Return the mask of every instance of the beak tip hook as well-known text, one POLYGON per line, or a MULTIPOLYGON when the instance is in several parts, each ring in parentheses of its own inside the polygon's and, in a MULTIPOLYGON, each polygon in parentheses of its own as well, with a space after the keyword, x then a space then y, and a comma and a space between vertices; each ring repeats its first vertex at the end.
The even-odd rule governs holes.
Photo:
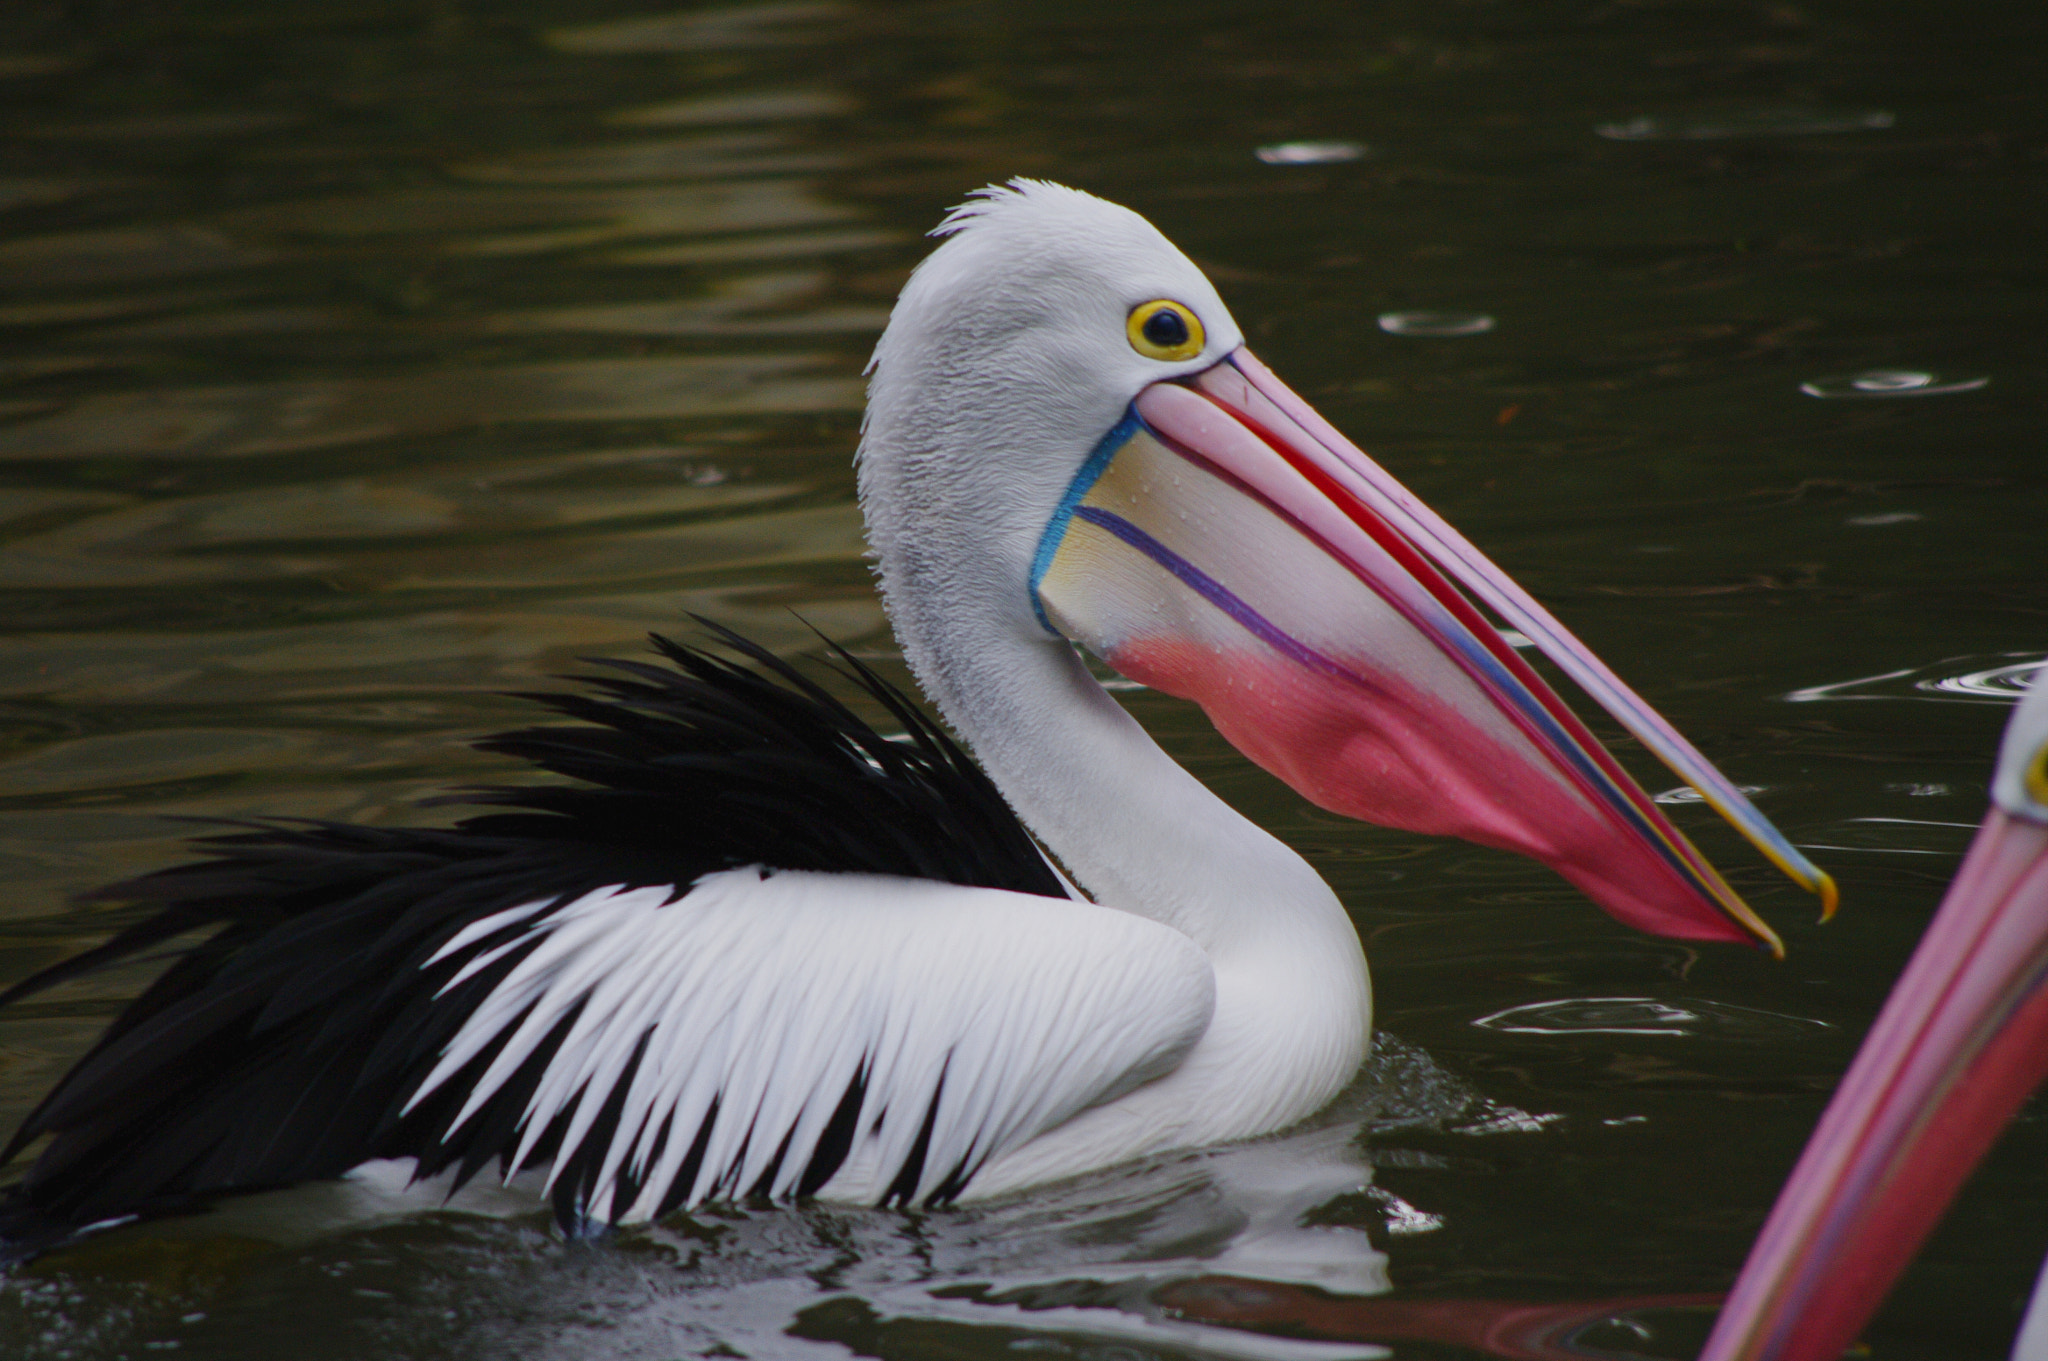
POLYGON ((1821 871, 1814 888, 1821 900, 1821 909, 1820 922, 1825 923, 1833 919, 1839 907, 1839 891, 1831 876, 1821 871))

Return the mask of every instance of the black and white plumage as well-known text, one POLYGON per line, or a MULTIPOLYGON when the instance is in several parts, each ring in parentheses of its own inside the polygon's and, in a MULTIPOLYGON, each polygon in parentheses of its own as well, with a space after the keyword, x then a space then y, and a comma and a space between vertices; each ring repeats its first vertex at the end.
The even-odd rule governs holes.
MULTIPOLYGON (((95 898, 149 904, 155 915, 0 995, 1 1004, 207 930, 118 1020, 17 1131, 8 1158, 45 1133, 55 1138, 0 1208, 0 1238, 32 1251, 95 1222, 187 1210, 217 1195, 340 1175, 369 1158, 416 1158, 422 1176, 552 1164, 554 1204, 565 1225, 651 1215, 713 1196, 814 1194, 857 1153, 884 1201, 944 1202, 1016 1125, 1061 1114, 1042 1094, 998 1112, 973 1080, 999 1066, 997 1028, 918 1029, 917 1003, 972 1017, 938 987, 981 988, 989 979, 917 979, 913 936, 957 920, 946 886, 972 886, 1072 917, 1081 911, 986 777, 903 696, 850 658, 847 672, 907 730, 892 742, 787 664, 719 629, 720 640, 753 658, 753 670, 657 638, 670 667, 619 661, 586 692, 536 697, 587 726, 532 727, 478 744, 581 782, 481 790, 467 799, 494 808, 446 830, 277 823, 211 838, 208 858, 100 891, 95 898), (869 882, 927 888, 865 905, 817 889, 869 882), (786 972, 751 972, 779 943, 796 957, 786 972), (698 1089, 670 1091, 680 1063, 698 1089), (816 1076, 799 1090, 785 1082, 793 1068, 816 1076), (954 1050, 975 1067, 946 1077, 954 1050)), ((1048 978, 1074 980, 1087 962, 1061 958, 1082 942, 1059 935, 1005 942, 1006 950, 1036 951, 1048 978)), ((1081 996, 1054 999, 1074 1026, 1091 1021, 1081 996)), ((1050 1044, 1025 1062, 1071 1060, 1050 1044)))
POLYGON ((51 1139, 0 1208, 0 1237, 20 1256, 87 1228, 394 1159, 451 1180, 542 1169, 564 1226, 632 1222, 710 1198, 759 1196, 920 1205, 1001 1193, 1157 1151, 1263 1135, 1311 1115, 1350 1081, 1368 1047, 1372 992, 1356 929, 1314 868, 1174 764, 1090 674, 1077 645, 1153 688, 1197 701, 1238 747, 1322 807, 1414 830, 1455 834, 1545 860, 1624 922, 1689 939, 1776 941, 1455 583, 1522 632, 1797 878, 1829 887, 1728 781, 1510 580, 1260 365, 1207 278, 1136 213, 1060 186, 1020 181, 957 208, 900 298, 875 354, 857 470, 882 598, 911 669, 980 769, 906 700, 845 660, 909 738, 888 742, 767 653, 722 633, 754 671, 664 644, 675 670, 621 663, 593 692, 544 700, 580 726, 535 728, 485 743, 577 783, 481 792, 491 810, 445 831, 267 823, 212 839, 209 858, 107 891, 156 911, 106 944, 20 984, 2 1002, 180 940, 186 948, 35 1111, 6 1153, 51 1139))

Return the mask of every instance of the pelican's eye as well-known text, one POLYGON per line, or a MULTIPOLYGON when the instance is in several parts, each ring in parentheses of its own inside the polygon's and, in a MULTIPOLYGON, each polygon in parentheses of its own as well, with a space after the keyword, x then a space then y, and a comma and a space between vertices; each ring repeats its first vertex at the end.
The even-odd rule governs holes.
POLYGON ((2048 808, 2048 744, 2044 744, 2035 754, 2033 759, 2027 766, 2022 778, 2022 784, 2028 795, 2038 804, 2048 808))
POLYGON ((1163 361, 1185 360, 1201 353, 1205 344, 1205 334, 1201 323, 1192 311, 1182 304, 1168 300, 1156 300, 1139 305, 1129 314, 1127 332, 1132 347, 1141 355, 1163 361))

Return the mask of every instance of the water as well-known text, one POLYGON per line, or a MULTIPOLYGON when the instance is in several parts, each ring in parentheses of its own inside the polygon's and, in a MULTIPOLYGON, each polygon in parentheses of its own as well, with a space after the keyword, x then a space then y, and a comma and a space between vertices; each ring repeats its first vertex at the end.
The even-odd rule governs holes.
MULTIPOLYGON (((704 612, 792 653, 815 648, 800 616, 902 676, 869 586, 849 472, 865 353, 930 224, 970 187, 1019 172, 1076 182, 1144 210, 1214 275, 1262 357, 1548 603, 1842 881, 1844 912, 1831 926, 1690 804, 1671 807, 1788 938, 1788 961, 1631 935, 1533 864, 1340 823, 1250 769, 1188 709, 1141 689, 1122 697, 1199 775, 1312 857, 1352 906, 1372 956, 1388 1044, 1368 1078, 1307 1130, 1248 1149, 1191 1154, 962 1214, 715 1211, 594 1250, 563 1248, 534 1216, 443 1215, 332 1228, 317 1202, 102 1241, 0 1288, 0 1352, 38 1357, 887 1355, 891 1356, 1685 1356, 1968 839, 2016 666, 2048 651, 2043 418, 2048 27, 2034 4, 1601 5, 1594 0, 1296 7, 788 3, 670 12, 624 1, 72 7, 22 0, 0 15, 0 850, 12 889, 0 911, 0 977, 13 978, 95 938, 115 919, 67 895, 179 857, 177 815, 287 814, 427 821, 412 800, 496 769, 461 743, 524 715, 503 697, 704 612), (1812 401, 1801 385, 1922 374, 1921 400, 1812 401), (1496 318, 1490 331, 1418 341, 1375 320, 1416 311, 1496 318), (1371 147, 1356 159, 1258 155, 1300 143, 1371 147)), ((1877 1358, 2001 1356, 2048 1228, 2048 1128, 2035 1108, 2000 1146, 1869 1334, 1877 1358)), ((124 974, 46 997, 0 1021, 0 1127, 14 1121, 140 977, 124 974)))
POLYGON ((1802 383, 1799 390, 1810 396, 1826 399, 1857 399, 1938 396, 1974 392, 1988 385, 1990 377, 1947 378, 1931 373, 1906 370, 1880 369, 1859 374, 1831 376, 1802 383))
POLYGON ((1454 312, 1415 311, 1382 313, 1378 319, 1379 328, 1389 334, 1441 338, 1483 334, 1494 329, 1498 320, 1485 314, 1454 312))
POLYGON ((1292 142, 1259 147, 1254 153, 1261 162, 1270 165, 1308 165, 1335 164, 1359 159, 1369 154, 1369 148, 1357 143, 1338 141, 1323 142, 1292 142))
POLYGON ((1821 107, 1740 107, 1695 118, 1635 117, 1622 122, 1597 125, 1594 131, 1599 136, 1618 141, 1661 140, 1715 140, 1736 138, 1813 136, 1893 128, 1897 117, 1887 110, 1839 111, 1821 107))

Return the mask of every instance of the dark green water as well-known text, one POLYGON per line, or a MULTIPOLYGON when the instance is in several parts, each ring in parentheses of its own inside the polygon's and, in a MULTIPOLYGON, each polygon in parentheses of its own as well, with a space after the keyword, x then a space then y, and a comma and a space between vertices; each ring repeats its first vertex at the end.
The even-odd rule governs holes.
MULTIPOLYGON (((1007 1206, 926 1217, 827 1210, 711 1213, 593 1251, 562 1248, 539 1218, 427 1217, 322 1232, 303 1203, 292 1236, 227 1223, 112 1236, 0 1286, 0 1354, 57 1357, 1349 1356, 1378 1341, 1402 1357, 1689 1355, 1835 1079, 1938 897, 1978 816, 2013 665, 2047 652, 2048 19, 2036 4, 1475 2, 1354 6, 781 3, 658 14, 625 2, 11 4, 0 29, 0 982, 92 941, 112 920, 67 895, 180 856, 175 815, 287 814, 418 821, 413 799, 495 769, 462 741, 520 718, 502 697, 701 611, 795 654, 814 646, 791 610, 901 674, 863 563, 851 471, 863 360, 928 226, 969 188, 1021 172, 1076 183, 1142 210, 1212 272, 1262 357, 1556 610, 1842 882, 1836 923, 1686 807, 1676 810, 1788 939, 1788 961, 1631 935, 1532 863, 1337 822, 1261 775, 1176 702, 1127 696, 1178 757, 1313 859, 1351 904, 1372 958, 1387 1045, 1372 1075, 1310 1130, 1260 1146, 1117 1170, 1007 1206), (1800 387, 1880 369, 1990 382, 1967 391, 1815 398, 1800 387), (1448 338, 1389 333, 1376 317, 1416 309, 1490 315, 1493 330, 1448 338), (1362 143, 1352 161, 1269 165, 1256 149, 1305 140, 1362 143)), ((2048 1236, 2048 1126, 2038 1105, 2006 1138, 1868 1335, 1878 1359, 2001 1357, 2048 1236)), ((56 994, 0 1020, 0 1127, 9 1128, 139 978, 56 994)))

